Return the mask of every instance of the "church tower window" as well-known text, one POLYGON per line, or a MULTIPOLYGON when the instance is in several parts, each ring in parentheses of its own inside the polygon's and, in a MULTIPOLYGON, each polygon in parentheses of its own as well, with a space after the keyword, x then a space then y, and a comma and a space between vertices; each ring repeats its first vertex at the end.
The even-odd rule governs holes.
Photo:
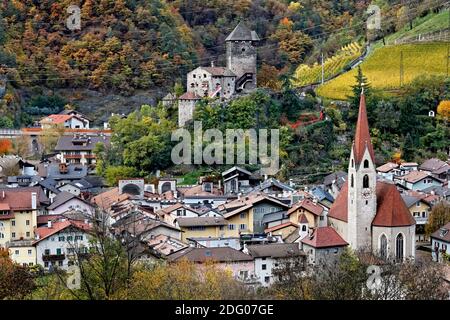
POLYGON ((369 188, 369 179, 368 175, 364 175, 363 180, 363 188, 369 188))
POLYGON ((396 240, 396 257, 397 261, 403 261, 403 249, 404 243, 403 236, 400 232, 397 237, 396 240))
POLYGON ((387 238, 384 234, 381 236, 380 243, 380 254, 382 259, 386 259, 387 257, 387 238))
POLYGON ((364 168, 369 168, 369 162, 366 158, 366 160, 364 160, 364 168))
POLYGON ((354 187, 354 177, 352 173, 351 178, 351 187, 354 187))

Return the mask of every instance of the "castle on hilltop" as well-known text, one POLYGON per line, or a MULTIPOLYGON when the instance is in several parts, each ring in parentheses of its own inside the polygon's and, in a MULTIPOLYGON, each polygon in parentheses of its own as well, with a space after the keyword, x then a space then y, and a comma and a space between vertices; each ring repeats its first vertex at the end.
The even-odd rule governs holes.
POLYGON ((195 104, 204 97, 228 99, 236 93, 248 91, 257 88, 257 60, 256 45, 260 40, 257 34, 246 27, 244 23, 240 22, 226 39, 226 67, 221 67, 215 66, 212 62, 210 67, 198 67, 187 74, 187 91, 178 98, 178 123, 179 127, 184 126, 187 121, 192 120, 194 112, 195 104))

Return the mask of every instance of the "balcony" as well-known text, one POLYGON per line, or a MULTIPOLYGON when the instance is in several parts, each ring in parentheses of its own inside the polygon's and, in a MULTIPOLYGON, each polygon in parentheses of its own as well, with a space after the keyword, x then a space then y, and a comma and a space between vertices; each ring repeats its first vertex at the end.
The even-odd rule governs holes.
POLYGON ((414 217, 414 218, 416 222, 416 224, 422 225, 420 224, 426 224, 428 220, 428 218, 427 217, 423 218, 425 217, 414 217))
POLYGON ((82 157, 82 155, 80 154, 67 154, 63 156, 67 159, 81 159, 82 157))
POLYGON ((65 254, 58 254, 50 255, 43 254, 42 256, 42 260, 45 262, 61 261, 65 259, 65 254))

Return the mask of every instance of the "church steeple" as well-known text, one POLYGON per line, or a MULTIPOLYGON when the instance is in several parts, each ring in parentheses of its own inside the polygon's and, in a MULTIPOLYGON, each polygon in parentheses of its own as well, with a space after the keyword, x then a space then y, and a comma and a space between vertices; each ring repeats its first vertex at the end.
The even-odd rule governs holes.
POLYGON ((375 160, 373 148, 371 141, 367 116, 366 101, 365 97, 364 90, 362 90, 360 101, 359 111, 353 147, 354 156, 355 164, 358 165, 361 163, 366 148, 368 149, 372 162, 375 160))
POLYGON ((352 248, 356 249, 371 245, 371 225, 377 210, 376 181, 376 175, 373 146, 372 146, 367 116, 366 103, 364 92, 361 95, 356 131, 350 158, 348 173, 349 180, 348 185, 348 201, 347 205, 348 209, 348 213, 347 240, 352 248))

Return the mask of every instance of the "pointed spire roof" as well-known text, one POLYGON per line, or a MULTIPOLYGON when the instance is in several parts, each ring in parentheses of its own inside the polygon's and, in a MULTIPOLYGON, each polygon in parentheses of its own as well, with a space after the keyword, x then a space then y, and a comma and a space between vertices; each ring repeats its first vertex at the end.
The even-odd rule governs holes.
POLYGON ((371 157, 373 162, 375 158, 374 156, 374 152, 369 131, 369 127, 368 123, 366 105, 365 95, 362 90, 360 101, 359 111, 354 142, 353 147, 355 162, 357 164, 361 163, 366 148, 368 148, 371 157))
POLYGON ((235 28, 231 33, 225 40, 226 41, 259 41, 260 39, 258 35, 257 35, 255 31, 252 31, 241 21, 235 28))

